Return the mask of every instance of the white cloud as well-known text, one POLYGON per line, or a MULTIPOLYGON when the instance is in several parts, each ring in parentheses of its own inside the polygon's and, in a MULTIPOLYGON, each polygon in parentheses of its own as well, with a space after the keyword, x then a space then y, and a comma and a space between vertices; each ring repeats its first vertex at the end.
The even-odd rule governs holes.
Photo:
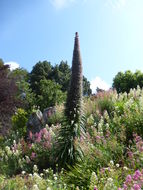
POLYGON ((110 85, 108 84, 103 80, 99 77, 97 75, 97 77, 92 80, 91 79, 90 85, 91 83, 90 88, 92 89, 92 93, 95 93, 97 88, 97 87, 104 90, 108 90, 110 87, 110 85))
POLYGON ((107 0, 106 4, 104 4, 114 9, 119 9, 125 6, 127 2, 127 0, 107 0))
POLYGON ((64 8, 68 6, 77 0, 50 0, 50 1, 52 4, 56 9, 60 9, 64 8))
POLYGON ((3 64, 11 66, 10 67, 10 69, 11 71, 17 68, 19 68, 19 64, 18 63, 13 61, 8 61, 10 62, 6 62, 3 64))

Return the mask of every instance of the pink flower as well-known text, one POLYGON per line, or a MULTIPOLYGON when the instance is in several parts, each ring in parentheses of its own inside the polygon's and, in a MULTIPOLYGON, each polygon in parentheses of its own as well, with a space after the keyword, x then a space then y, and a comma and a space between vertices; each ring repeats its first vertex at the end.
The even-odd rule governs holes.
POLYGON ((133 152, 131 151, 126 152, 128 153, 129 158, 133 158, 133 152))
POLYGON ((38 144, 41 140, 41 130, 40 132, 35 134, 36 138, 37 136, 36 142, 38 142, 38 144))
POLYGON ((38 142, 38 144, 41 140, 41 137, 39 137, 41 136, 37 137, 36 142, 38 142))
POLYGON ((47 134, 48 132, 46 128, 43 128, 42 130, 43 134, 47 134))
POLYGON ((30 158, 33 159, 36 157, 36 153, 34 152, 33 151, 30 158))
POLYGON ((33 135, 31 131, 29 133, 29 139, 33 140, 32 139, 33 135))
POLYGON ((96 142, 99 143, 101 142, 101 138, 98 134, 96 137, 96 142))
POLYGON ((134 190, 141 190, 140 186, 138 184, 134 184, 133 187, 134 190))
POLYGON ((128 188, 126 184, 123 185, 124 190, 128 190, 126 189, 128 188))
POLYGON ((51 144, 48 142, 44 142, 43 145, 44 147, 50 149, 51 148, 51 144))
POLYGON ((101 168, 100 171, 103 175, 105 171, 105 168, 101 168))
POLYGON ((125 183, 127 184, 131 182, 132 180, 131 174, 130 176, 129 174, 126 178, 126 182, 125 183))
POLYGON ((94 190, 98 190, 95 186, 94 189, 94 190))
POLYGON ((138 169, 133 176, 134 181, 135 180, 138 180, 142 175, 140 171, 138 169))
POLYGON ((32 147, 32 144, 28 144, 29 149, 33 148, 32 147))
POLYGON ((143 139, 139 136, 136 136, 135 139, 136 143, 142 140, 143 139))

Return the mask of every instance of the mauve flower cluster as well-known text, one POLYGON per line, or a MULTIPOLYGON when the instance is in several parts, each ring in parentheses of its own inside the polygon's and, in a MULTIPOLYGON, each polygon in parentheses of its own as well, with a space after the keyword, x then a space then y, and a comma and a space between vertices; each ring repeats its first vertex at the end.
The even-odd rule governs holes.
POLYGON ((139 152, 142 153, 143 151, 143 141, 141 137, 136 134, 133 134, 135 143, 136 143, 136 147, 139 152))
POLYGON ((50 149, 52 144, 52 137, 53 135, 49 129, 49 132, 46 128, 42 128, 44 129, 41 129, 39 133, 32 134, 32 132, 29 133, 29 140, 35 143, 42 144, 43 147, 48 148, 50 149))
POLYGON ((136 170, 134 174, 133 175, 129 175, 127 176, 125 181, 123 185, 123 188, 118 188, 118 190, 141 190, 143 187, 143 169, 141 172, 140 170, 136 170))

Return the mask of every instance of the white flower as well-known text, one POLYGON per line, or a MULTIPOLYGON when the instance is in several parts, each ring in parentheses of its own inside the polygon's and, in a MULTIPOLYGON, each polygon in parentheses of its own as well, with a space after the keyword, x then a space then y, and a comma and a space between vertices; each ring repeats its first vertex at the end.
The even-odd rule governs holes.
POLYGON ((49 187, 47 187, 47 190, 51 190, 51 188, 49 187))
POLYGON ((48 173, 49 171, 49 169, 46 169, 45 172, 48 173))
POLYGON ((36 172, 38 171, 38 169, 37 165, 34 165, 33 167, 33 171, 36 172))
POLYGON ((30 158, 28 156, 24 156, 26 157, 26 162, 29 163, 30 162, 30 158))
POLYGON ((111 159, 110 163, 113 167, 114 164, 113 159, 112 161, 111 159))
POLYGON ((39 190, 38 185, 36 184, 34 185, 33 186, 32 190, 39 190))
POLYGON ((7 146, 6 145, 5 150, 8 156, 9 154, 9 157, 12 153, 12 151, 11 151, 9 146, 7 146))
POLYGON ((128 169, 126 166, 122 168, 125 170, 129 170, 128 169))
POLYGON ((15 156, 18 156, 19 155, 19 151, 17 149, 14 153, 15 156))
POLYGON ((42 173, 40 173, 41 178, 44 174, 42 173))
POLYGON ((42 178, 35 172, 34 171, 33 175, 35 178, 41 180, 42 178))
POLYGON ((5 159, 7 162, 8 160, 8 156, 6 154, 5 159))
POLYGON ((110 184, 111 182, 112 184, 113 180, 112 178, 108 178, 107 180, 110 184))
POLYGON ((119 167, 121 165, 117 164, 116 163, 116 167, 119 167))
POLYGON ((29 174, 29 177, 32 177, 32 174, 29 174))
POLYGON ((22 171, 22 175, 23 175, 27 172, 24 171, 22 171))

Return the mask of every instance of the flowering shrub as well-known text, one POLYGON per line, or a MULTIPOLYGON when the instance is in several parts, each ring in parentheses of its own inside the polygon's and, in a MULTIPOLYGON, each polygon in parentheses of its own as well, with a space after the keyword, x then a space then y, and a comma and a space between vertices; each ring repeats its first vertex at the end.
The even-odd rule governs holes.
POLYGON ((33 172, 28 174, 24 171, 19 175, 18 175, 14 178, 6 179, 4 176, 0 175, 0 189, 11 189, 13 190, 17 189, 32 190, 44 190, 42 189, 49 190, 57 190, 57 189, 61 190, 65 190, 67 189, 67 185, 63 182, 62 175, 62 170, 61 173, 54 173, 52 169, 47 169, 43 170, 43 173, 38 174, 36 170, 35 172, 35 168, 38 167, 35 165, 33 169, 33 172))
POLYGON ((40 132, 35 134, 29 133, 29 141, 25 141, 24 139, 20 139, 16 142, 14 139, 12 144, 11 141, 13 140, 9 139, 8 140, 7 139, 5 148, 0 151, 0 155, 1 159, 0 163, 0 167, 3 172, 4 173, 9 175, 16 174, 20 173, 23 169, 27 172, 31 171, 34 164, 37 164, 40 170, 49 167, 53 165, 54 161, 52 156, 53 154, 53 147, 55 136, 55 132, 58 128, 60 126, 53 126, 47 130, 46 128, 43 128, 40 132))
MULTIPOLYGON (((57 159, 54 154, 56 150, 54 146, 61 126, 59 122, 55 125, 47 126, 38 133, 35 134, 29 133, 28 140, 25 140, 24 135, 16 132, 11 134, 8 138, 3 137, 1 141, 0 154, 0 189, 17 189, 44 190, 42 189, 53 190, 57 189, 78 190, 138 190, 143 189, 143 109, 143 90, 139 88, 136 90, 131 90, 129 94, 118 94, 115 92, 111 92, 102 94, 98 97, 85 101, 86 114, 86 133, 77 138, 75 142, 75 146, 80 147, 80 151, 83 152, 84 156, 82 160, 77 160, 77 163, 73 167, 67 166, 68 169, 60 171, 56 166, 57 159), (102 98, 104 99, 105 95, 107 101, 111 102, 112 107, 107 104, 102 104, 102 98), (7 178, 7 176, 12 176, 11 178, 7 178), (93 108, 89 108, 91 104, 93 108)), ((20 118, 18 122, 20 125, 20 118)))
POLYGON ((126 179, 123 185, 123 188, 118 188, 118 190, 131 190, 129 189, 134 190, 141 190, 143 187, 143 169, 142 171, 138 170, 137 169, 133 175, 127 175, 126 179))
MULTIPOLYGON (((53 160, 53 145, 55 140, 55 136, 54 129, 53 131, 50 127, 48 131, 46 128, 43 128, 39 133, 33 134, 30 131, 29 136, 29 141, 28 145, 29 149, 27 154, 29 154, 29 156, 32 162, 37 164, 41 170, 42 169, 47 168, 53 165, 55 160, 53 160)), ((56 130, 58 127, 57 125, 57 127, 55 126, 56 130)))

